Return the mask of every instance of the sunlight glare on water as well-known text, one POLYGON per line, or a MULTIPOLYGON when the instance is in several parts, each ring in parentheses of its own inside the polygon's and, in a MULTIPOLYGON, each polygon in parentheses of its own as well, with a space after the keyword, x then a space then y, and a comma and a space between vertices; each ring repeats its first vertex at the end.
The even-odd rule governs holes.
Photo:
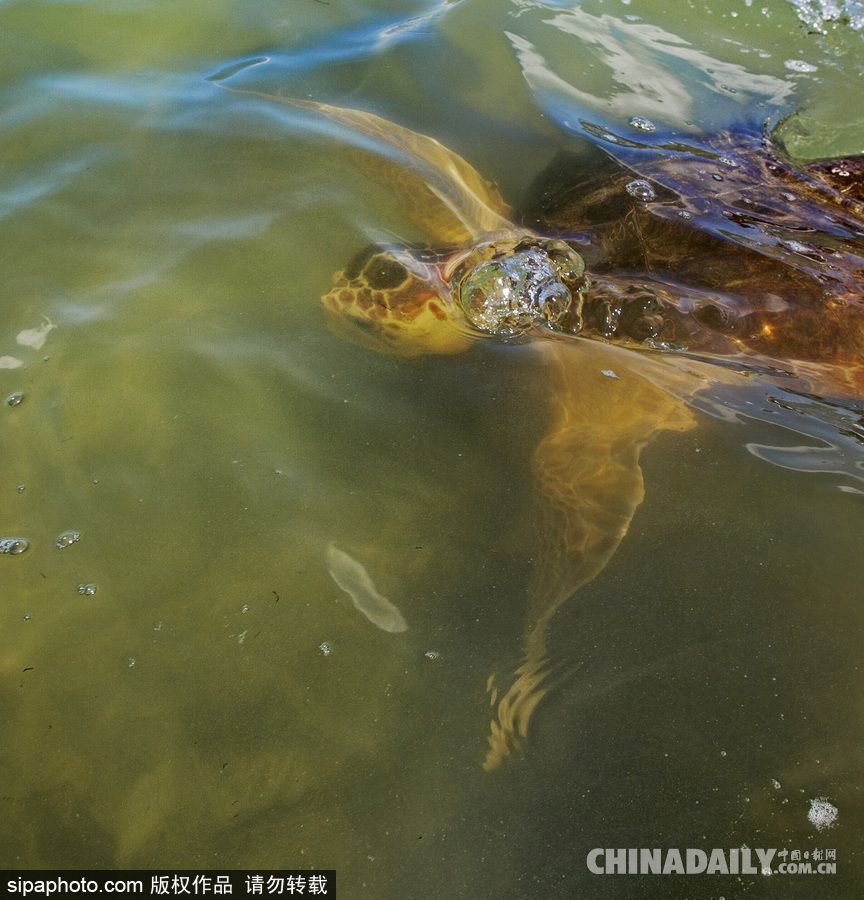
MULTIPOLYGON (((318 298, 367 243, 430 242, 435 232, 357 162, 357 137, 310 111, 223 88, 254 91, 366 110, 437 139, 470 162, 518 210, 537 174, 590 130, 645 142, 778 121, 789 152, 802 160, 864 152, 864 35, 859 4, 585 0, 293 2, 21 2, 1 4, 0 196, 4 302, 0 311, 0 592, 3 790, 0 800, 0 864, 4 868, 335 868, 344 898, 711 897, 719 884, 591 876, 584 861, 592 847, 766 847, 837 850, 838 875, 819 877, 819 896, 856 896, 864 882, 860 855, 861 805, 862 402, 766 390, 755 375, 746 391, 719 387, 694 401, 696 428, 655 439, 642 455, 646 498, 608 566, 553 616, 547 647, 549 678, 521 755, 501 772, 483 772, 495 689, 506 689, 521 662, 533 566, 546 549, 533 495, 532 457, 548 427, 548 372, 530 346, 516 338, 450 357, 396 358, 349 343, 328 329, 318 298)), ((808 897, 802 878, 723 880, 724 895, 808 897)), ((600 371, 609 386, 627 381, 618 364, 600 371)), ((627 189, 647 203, 651 184, 636 178, 627 189)))

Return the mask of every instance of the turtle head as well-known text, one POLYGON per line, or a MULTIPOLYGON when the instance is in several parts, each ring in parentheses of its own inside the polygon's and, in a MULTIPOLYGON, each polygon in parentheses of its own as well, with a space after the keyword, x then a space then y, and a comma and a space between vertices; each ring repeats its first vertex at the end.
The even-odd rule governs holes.
POLYGON ((323 306, 331 315, 331 324, 336 331, 353 342, 375 350, 406 356, 459 353, 469 348, 471 339, 463 316, 454 303, 448 286, 442 279, 442 258, 427 251, 370 245, 356 256, 343 271, 336 274, 333 287, 322 299, 323 306))
POLYGON ((512 238, 508 236, 449 253, 371 245, 355 257, 345 270, 336 274, 333 288, 321 300, 332 316, 333 328, 356 343, 378 350, 406 356, 456 353, 466 350, 478 336, 491 334, 509 336, 523 333, 539 324, 569 333, 580 330, 582 294, 586 287, 583 258, 564 241, 527 236, 512 238))

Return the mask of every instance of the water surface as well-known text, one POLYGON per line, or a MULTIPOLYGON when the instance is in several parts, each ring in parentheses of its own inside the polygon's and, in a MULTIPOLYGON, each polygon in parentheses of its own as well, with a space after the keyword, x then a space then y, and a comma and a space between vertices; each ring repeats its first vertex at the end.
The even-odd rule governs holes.
POLYGON ((847 897, 861 893, 863 474, 860 404, 718 392, 704 400, 697 429, 657 440, 643 454, 647 497, 610 566, 556 615, 549 641, 555 685, 538 709, 524 757, 506 771, 484 774, 490 674, 506 680, 520 660, 526 597, 537 540, 529 459, 545 427, 546 375, 527 345, 483 345, 458 358, 396 359, 349 344, 328 330, 318 302, 337 270, 372 238, 428 239, 403 217, 391 191, 358 171, 349 137, 303 111, 222 90, 215 81, 369 110, 443 141, 520 204, 534 176, 589 123, 619 131, 636 115, 683 135, 771 120, 799 160, 864 151, 862 11, 859 4, 724 2, 441 2, 17 2, 0 3, 3 43, 0 220, 4 302, 0 308, 0 398, 22 395, 0 409, 0 537, 27 539, 25 553, 0 555, 2 762, 0 865, 10 867, 336 868, 343 897, 847 897), (590 875, 584 861, 592 847, 742 847, 836 851, 837 875, 655 878, 590 875), (351 555, 409 627, 388 633, 365 617, 327 571, 330 544, 351 555), (837 825, 821 832, 807 817, 817 797, 838 807, 837 825))

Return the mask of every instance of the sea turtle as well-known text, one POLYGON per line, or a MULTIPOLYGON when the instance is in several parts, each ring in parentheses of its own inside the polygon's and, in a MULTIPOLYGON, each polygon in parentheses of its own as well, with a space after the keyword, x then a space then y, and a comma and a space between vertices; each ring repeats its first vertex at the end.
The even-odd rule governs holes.
POLYGON ((395 189, 408 217, 430 235, 431 248, 367 246, 338 274, 322 301, 337 329, 361 344, 395 354, 457 353, 486 337, 521 335, 532 341, 549 362, 551 427, 532 457, 541 519, 522 663, 500 700, 490 683, 494 716, 484 768, 496 769, 524 740, 532 712, 547 689, 546 627, 561 605, 602 570, 625 534, 644 493, 638 455, 647 442, 661 430, 685 430, 696 423, 688 403, 701 389, 719 382, 742 383, 755 372, 795 389, 830 397, 864 399, 864 160, 842 159, 795 168, 766 132, 744 128, 702 139, 638 141, 583 123, 592 145, 559 155, 539 176, 519 217, 471 165, 436 141, 367 112, 259 94, 316 112, 353 134, 362 166, 395 189))

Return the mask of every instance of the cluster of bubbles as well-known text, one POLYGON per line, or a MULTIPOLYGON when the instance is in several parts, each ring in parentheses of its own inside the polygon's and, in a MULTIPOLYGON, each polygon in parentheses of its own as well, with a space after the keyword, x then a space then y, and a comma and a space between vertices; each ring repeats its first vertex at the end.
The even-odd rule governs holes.
POLYGON ((26 551, 30 546, 29 541, 23 538, 5 538, 0 540, 0 554, 20 555, 26 551))
MULTIPOLYGON (((26 538, 14 537, 0 538, 0 554, 6 554, 14 556, 23 554, 30 548, 30 542, 26 538)), ((60 534, 55 542, 55 548, 62 549, 68 547, 80 540, 80 532, 69 530, 60 534)), ((98 589, 94 583, 80 583, 77 588, 79 594, 92 597, 98 589)), ((19 494, 23 489, 23 485, 19 489, 19 494)))
POLYGON ((840 26, 847 27, 858 32, 864 30, 864 4, 859 0, 790 0, 797 11, 798 17, 813 29, 822 34, 826 34, 829 26, 835 27, 840 26))
MULTIPOLYGON (((18 555, 25 552, 30 547, 30 542, 24 538, 2 538, 0 541, 0 553, 18 555)), ((80 540, 80 533, 71 529, 59 535, 55 542, 55 546, 59 549, 67 547, 80 540)), ((19 493, 23 491, 23 485, 19 489, 19 493)))
POLYGON ((557 240, 526 239, 521 241, 499 241, 481 245, 458 267, 454 280, 454 293, 467 319, 471 324, 485 332, 503 335, 517 334, 534 324, 559 325, 569 312, 575 295, 583 286, 584 261, 567 243, 557 240))

